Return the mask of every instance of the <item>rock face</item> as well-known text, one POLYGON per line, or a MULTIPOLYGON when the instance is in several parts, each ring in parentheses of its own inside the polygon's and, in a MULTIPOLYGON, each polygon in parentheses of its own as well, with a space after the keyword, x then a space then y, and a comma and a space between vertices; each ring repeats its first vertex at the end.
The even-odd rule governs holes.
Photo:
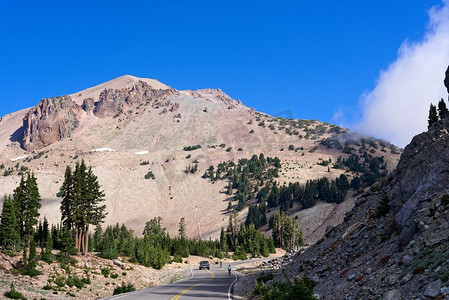
MULTIPOLYGON (((449 246, 449 167, 449 119, 444 119, 434 124, 427 132, 417 135, 405 149, 395 171, 376 185, 371 187, 370 191, 357 200, 354 209, 346 214, 345 222, 328 231, 322 239, 303 252, 296 255, 292 262, 280 267, 283 271, 283 275, 277 278, 292 278, 306 276, 313 279, 317 284, 314 291, 323 299, 412 299, 441 298, 449 284, 449 254, 447 250, 449 246), (389 200, 390 211, 384 215, 380 214, 377 209, 381 199, 387 196, 389 200)), ((445 83, 449 82, 447 74, 445 83)))
POLYGON ((79 124, 79 117, 82 112, 82 108, 73 101, 70 96, 59 97, 42 99, 37 106, 29 111, 26 115, 23 121, 23 128, 24 132, 23 145, 27 151, 32 151, 44 147, 62 139, 70 136, 73 131, 79 124))
POLYGON ((95 107, 93 111, 94 115, 101 118, 110 117, 123 112, 142 103, 153 100, 162 100, 175 91, 171 89, 160 90, 151 88, 152 86, 143 81, 138 81, 138 83, 132 87, 119 89, 106 89, 101 92, 99 97, 99 101, 95 103, 95 107))
MULTIPOLYGON (((27 151, 31 151, 45 147, 55 142, 71 136, 72 132, 78 127, 81 115, 84 111, 89 115, 93 114, 98 118, 112 117, 122 113, 148 101, 161 101, 176 91, 172 89, 155 89, 149 84, 144 81, 139 80, 135 85, 119 89, 108 88, 103 90, 100 94, 98 100, 91 97, 83 99, 82 105, 78 105, 70 96, 64 96, 52 98, 48 98, 41 100, 39 104, 28 112, 23 121, 24 138, 23 139, 23 146, 27 151)), ((179 104, 175 103, 172 107, 170 111, 174 111, 179 108, 179 104)))

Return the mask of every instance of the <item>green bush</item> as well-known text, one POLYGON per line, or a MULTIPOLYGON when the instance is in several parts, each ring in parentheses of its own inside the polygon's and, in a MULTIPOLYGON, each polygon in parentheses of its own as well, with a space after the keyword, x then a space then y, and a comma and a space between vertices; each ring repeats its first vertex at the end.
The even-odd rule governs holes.
POLYGON ((268 281, 273 279, 274 278, 274 274, 270 272, 263 272, 258 276, 257 280, 258 282, 262 282, 264 283, 268 281))
POLYGON ((65 286, 66 282, 66 279, 65 278, 61 276, 61 277, 56 278, 54 281, 54 282, 58 287, 62 287, 65 286))
POLYGON ((118 294, 130 292, 135 291, 133 284, 129 283, 130 284, 126 284, 123 282, 122 281, 122 285, 118 287, 115 288, 113 292, 113 295, 118 295, 118 294))
POLYGON ((178 254, 175 254, 174 257, 173 261, 178 263, 182 263, 182 256, 178 254))
POLYGON ((295 281, 293 284, 289 283, 277 283, 271 288, 263 283, 257 283, 253 291, 253 295, 257 296, 258 295, 262 296, 262 299, 273 300, 287 300, 291 299, 312 300, 316 299, 313 295, 313 290, 315 283, 311 280, 305 277, 302 281, 295 281))
POLYGON ((101 268, 101 274, 105 277, 109 277, 109 276, 111 272, 112 271, 108 268, 101 268))
POLYGON ((27 298, 22 294, 16 290, 15 289, 13 284, 11 282, 11 290, 4 293, 4 296, 10 299, 22 299, 26 300, 27 298))
POLYGON ((148 172, 144 177, 146 179, 151 179, 149 178, 154 179, 155 179, 155 177, 152 171, 151 170, 149 171, 148 172))
POLYGON ((119 275, 116 273, 111 273, 110 278, 114 279, 118 278, 119 275))
POLYGON ((66 285, 70 287, 76 286, 79 290, 80 289, 84 287, 84 284, 80 278, 76 276, 69 276, 66 281, 66 285))
POLYGON ((90 278, 91 277, 87 276, 81 279, 81 281, 82 283, 86 284, 90 284, 91 282, 90 278))

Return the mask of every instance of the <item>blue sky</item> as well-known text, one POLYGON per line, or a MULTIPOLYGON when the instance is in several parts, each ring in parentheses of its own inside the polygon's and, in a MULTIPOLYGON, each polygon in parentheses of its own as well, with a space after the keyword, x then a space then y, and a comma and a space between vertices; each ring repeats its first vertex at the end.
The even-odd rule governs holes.
POLYGON ((376 88, 381 70, 386 70, 398 59, 398 50, 405 41, 421 41, 429 29, 429 8, 442 4, 441 0, 303 1, 94 1, 36 1, 2 0, 0 12, 0 115, 36 105, 41 98, 72 93, 125 74, 157 79, 177 89, 220 88, 231 96, 260 111, 274 115, 289 109, 295 118, 314 119, 354 126, 362 116, 361 96, 376 88))

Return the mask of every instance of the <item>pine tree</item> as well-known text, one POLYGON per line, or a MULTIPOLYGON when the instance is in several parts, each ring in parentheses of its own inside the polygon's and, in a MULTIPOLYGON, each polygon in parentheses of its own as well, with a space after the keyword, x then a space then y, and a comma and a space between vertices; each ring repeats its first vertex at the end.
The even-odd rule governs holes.
POLYGON ((89 247, 89 226, 92 225, 96 226, 102 222, 106 215, 105 210, 105 205, 101 205, 101 202, 104 201, 104 193, 99 185, 97 176, 95 176, 91 168, 87 169, 84 160, 80 163, 76 164, 73 174, 69 166, 66 169, 64 182, 60 190, 59 196, 62 197, 61 208, 62 220, 65 230, 72 231, 74 235, 75 246, 83 255, 87 254, 89 247))
POLYGON ((178 228, 179 235, 181 239, 185 239, 186 237, 186 228, 185 219, 183 216, 180 220, 179 225, 179 230, 178 228))
MULTIPOLYGON (((34 174, 28 174, 26 180, 22 177, 19 186, 14 191, 13 198, 19 213, 19 224, 22 242, 25 248, 30 246, 30 241, 33 237, 35 231, 34 227, 38 224, 39 210, 41 207, 41 200, 36 179, 34 174)), ((23 260, 27 260, 26 255, 23 260)), ((26 251, 24 251, 25 255, 26 251)))
POLYGON ((437 107, 432 104, 430 104, 429 114, 428 119, 428 129, 430 129, 430 128, 434 123, 438 122, 438 117, 436 108, 437 107))
POLYGON ((93 242, 94 244, 94 251, 100 252, 102 250, 103 240, 103 234, 101 224, 98 224, 96 227, 94 234, 93 242))
POLYGON ((440 120, 442 120, 446 118, 449 114, 449 111, 442 97, 438 104, 438 115, 440 120))
POLYGON ((5 196, 1 215, 0 224, 0 246, 4 249, 12 250, 14 251, 20 249, 20 241, 21 243, 20 235, 19 218, 17 208, 14 202, 9 195, 8 197, 5 196))
POLYGON ((72 230, 74 225, 73 217, 74 209, 73 207, 74 203, 74 189, 73 185, 72 172, 70 166, 67 166, 65 172, 63 185, 61 187, 58 196, 62 198, 60 209, 62 214, 61 219, 64 227, 68 230, 72 230))

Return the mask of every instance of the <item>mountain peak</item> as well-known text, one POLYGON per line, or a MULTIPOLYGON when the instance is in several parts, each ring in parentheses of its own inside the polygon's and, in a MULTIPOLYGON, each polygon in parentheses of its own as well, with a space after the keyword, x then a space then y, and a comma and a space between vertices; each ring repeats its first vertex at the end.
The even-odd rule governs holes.
POLYGON ((140 78, 135 76, 129 75, 124 75, 114 79, 84 90, 74 93, 70 95, 74 101, 78 104, 82 104, 83 100, 87 98, 92 98, 97 99, 102 91, 106 89, 119 89, 128 88, 133 86, 140 81, 142 81, 148 84, 154 89, 161 90, 166 90, 172 88, 168 86, 155 79, 145 78, 140 78))

